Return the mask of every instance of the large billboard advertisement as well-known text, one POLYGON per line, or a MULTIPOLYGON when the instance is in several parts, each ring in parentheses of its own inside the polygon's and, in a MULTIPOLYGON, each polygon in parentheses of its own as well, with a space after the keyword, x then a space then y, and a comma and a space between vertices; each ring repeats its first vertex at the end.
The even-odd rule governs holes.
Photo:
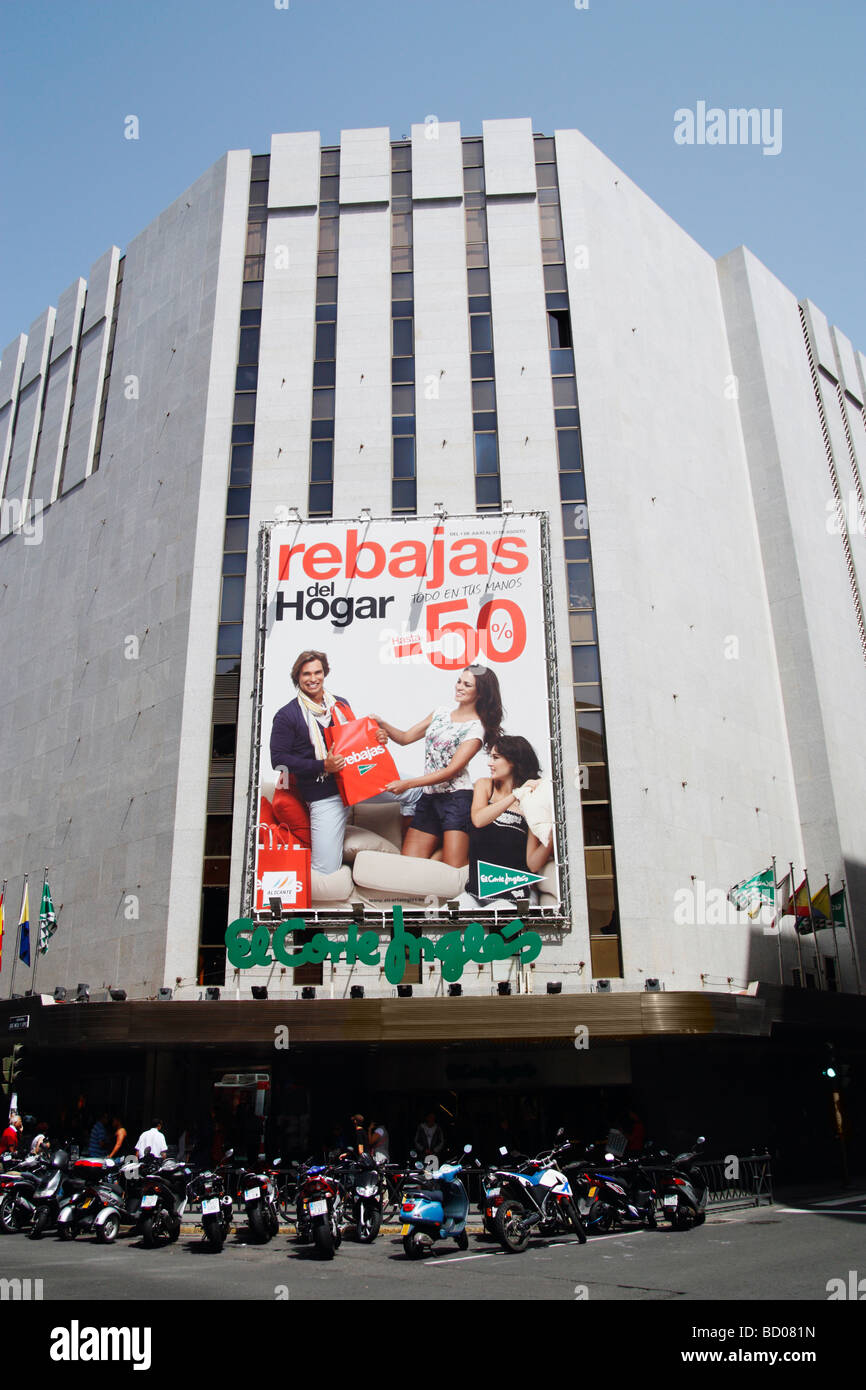
POLYGON ((546 535, 542 518, 531 513, 464 517, 271 523, 261 529, 261 610, 252 813, 248 909, 297 908, 316 916, 402 907, 464 914, 510 913, 532 906, 558 907, 561 902, 551 710, 552 677, 544 601, 546 535))

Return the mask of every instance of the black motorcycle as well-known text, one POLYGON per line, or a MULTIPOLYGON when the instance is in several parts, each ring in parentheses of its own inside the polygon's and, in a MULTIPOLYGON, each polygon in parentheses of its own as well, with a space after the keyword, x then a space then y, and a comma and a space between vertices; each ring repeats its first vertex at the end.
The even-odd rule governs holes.
MULTIPOLYGON (((279 1218, 276 1205, 276 1189, 270 1175, 267 1171, 256 1172, 252 1170, 246 1170, 240 1176, 238 1184, 238 1200, 243 1203, 246 1212, 249 1232, 254 1242, 258 1244, 264 1244, 275 1236, 279 1229, 279 1218)), ((278 1167, 280 1160, 275 1160, 273 1167, 278 1167)))
MULTIPOLYGON (((187 1192, 190 1201, 201 1203, 201 1223, 206 1241, 213 1250, 221 1251, 232 1226, 233 1218, 233 1199, 223 1179, 222 1170, 207 1170, 200 1172, 189 1181, 187 1192)), ((225 1155, 225 1164, 231 1158, 233 1150, 229 1150, 225 1155)))
POLYGON ((569 1165, 569 1175, 575 1190, 579 1210, 588 1232, 608 1232, 616 1226, 639 1224, 647 1229, 655 1229, 657 1225, 655 1213, 656 1190, 652 1179, 639 1158, 618 1157, 607 1150, 598 1156, 599 1145, 587 1148, 587 1159, 578 1165, 569 1165))
POLYGON ((694 1149, 680 1154, 672 1159, 665 1151, 658 1151, 658 1161, 654 1158, 652 1165, 656 1187, 661 1196, 663 1216, 675 1230, 688 1230, 705 1222, 708 1193, 708 1182, 705 1174, 698 1166, 699 1157, 698 1151, 706 1141, 702 1135, 696 1141, 694 1149))
POLYGON ((188 1203, 187 1188, 194 1171, 189 1166, 175 1160, 165 1160, 158 1166, 147 1171, 148 1159, 143 1159, 140 1168, 140 1189, 134 1226, 131 1235, 140 1237, 145 1248, 154 1248, 176 1241, 180 1235, 181 1220, 188 1203))
POLYGON ((380 1172, 371 1156, 366 1154, 344 1160, 334 1172, 343 1190, 342 1218, 349 1225, 354 1226, 357 1239, 360 1243, 372 1243, 378 1235, 382 1220, 382 1196, 380 1172))

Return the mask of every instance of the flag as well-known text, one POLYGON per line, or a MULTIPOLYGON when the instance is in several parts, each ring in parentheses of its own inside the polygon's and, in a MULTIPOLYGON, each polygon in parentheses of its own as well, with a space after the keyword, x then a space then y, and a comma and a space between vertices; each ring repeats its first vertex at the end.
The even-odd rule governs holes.
POLYGON ((801 884, 793 895, 789 895, 782 907, 782 915, 796 915, 798 933, 802 935, 809 934, 829 924, 830 908, 829 894, 826 886, 810 901, 805 876, 801 884))
POLYGON ((47 951, 50 940, 57 928, 56 915, 49 887, 45 879, 43 889, 39 920, 40 925, 39 952, 44 955, 47 951))
POLYGON ((845 913, 845 890, 844 887, 831 895, 831 906, 832 922, 834 926, 847 929, 845 913))
POLYGON ((737 884, 729 890, 727 898, 738 911, 747 911, 751 917, 757 916, 764 902, 774 903, 774 873, 771 867, 737 884))
POLYGON ((832 907, 829 887, 825 884, 812 899, 811 907, 816 930, 830 926, 832 918, 832 907))
POLYGON ((5 881, 3 887, 0 891, 0 969, 2 969, 2 946, 3 940, 4 916, 5 881))
POLYGON ((28 967, 31 963, 30 950, 29 915, 29 891, 27 878, 25 877, 24 889, 19 920, 19 957, 28 967))

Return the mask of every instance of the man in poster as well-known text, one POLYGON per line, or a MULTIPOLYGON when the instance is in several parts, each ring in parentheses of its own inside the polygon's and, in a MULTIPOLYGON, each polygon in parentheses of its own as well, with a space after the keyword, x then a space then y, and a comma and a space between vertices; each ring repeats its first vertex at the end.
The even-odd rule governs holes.
MULTIPOLYGON (((325 652, 307 650, 298 655, 290 675, 298 691, 297 697, 281 708, 274 718, 270 743, 271 760, 273 768, 286 768, 294 777, 298 793, 309 807, 312 857, 311 871, 323 874, 336 873, 342 862, 343 840, 350 809, 341 798, 334 775, 345 766, 345 758, 328 751, 324 732, 336 725, 355 718, 347 699, 329 694, 324 683, 330 669, 325 652)), ((405 792, 400 798, 403 818, 410 818, 420 792, 405 792)), ((387 744, 388 734, 379 727, 377 737, 379 744, 387 744)), ((384 799, 393 799, 390 793, 382 793, 384 799)))

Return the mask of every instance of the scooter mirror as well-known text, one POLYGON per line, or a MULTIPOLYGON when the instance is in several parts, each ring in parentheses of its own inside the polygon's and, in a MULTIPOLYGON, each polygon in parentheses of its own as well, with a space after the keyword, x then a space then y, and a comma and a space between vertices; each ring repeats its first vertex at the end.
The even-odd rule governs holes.
POLYGON ((225 1152, 224 1157, 224 1161, 226 1161, 232 1157, 234 1152, 232 1147, 225 1152))
POLYGON ((417 1158, 417 1151, 413 1149, 409 1151, 409 1157, 413 1160, 417 1158))
POLYGON ((565 1130, 562 1126, 557 1130, 555 1138, 560 1139, 565 1138, 565 1130))
POLYGON ((699 1136, 696 1141, 696 1145, 702 1145, 706 1143, 706 1140, 704 1136, 699 1136))
POLYGON ((413 1166, 418 1170, 423 1171, 424 1167, 423 1163, 418 1159, 413 1166))
POLYGON ((611 1152, 605 1152, 605 1161, 609 1162, 614 1161, 615 1155, 611 1152))
POLYGON ((472 1144, 466 1144, 463 1148, 463 1153, 468 1154, 472 1152, 472 1144))
POLYGON ((507 1156, 508 1150, 506 1146, 502 1145, 499 1148, 499 1153, 503 1156, 507 1156))
POLYGON ((279 1167, 282 1163, 282 1158, 278 1158, 274 1161, 273 1166, 275 1167, 279 1167))

